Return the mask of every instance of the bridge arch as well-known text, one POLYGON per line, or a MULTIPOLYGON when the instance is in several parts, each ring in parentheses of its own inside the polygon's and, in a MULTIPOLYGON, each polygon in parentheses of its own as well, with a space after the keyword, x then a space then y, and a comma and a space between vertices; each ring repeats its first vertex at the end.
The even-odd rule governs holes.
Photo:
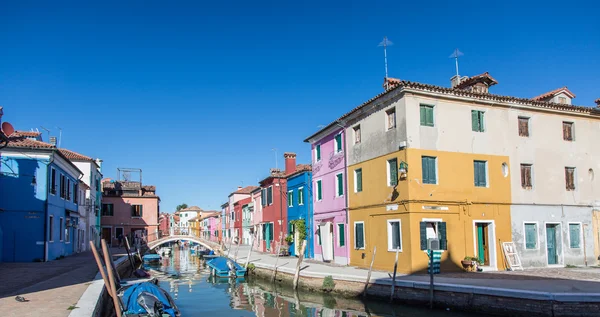
POLYGON ((188 241, 192 242, 197 243, 205 247, 214 251, 216 251, 214 246, 212 246, 204 242, 204 241, 197 237, 185 235, 173 235, 175 236, 170 236, 164 237, 154 241, 152 241, 147 244, 149 249, 154 249, 164 244, 181 240, 182 241, 188 241))

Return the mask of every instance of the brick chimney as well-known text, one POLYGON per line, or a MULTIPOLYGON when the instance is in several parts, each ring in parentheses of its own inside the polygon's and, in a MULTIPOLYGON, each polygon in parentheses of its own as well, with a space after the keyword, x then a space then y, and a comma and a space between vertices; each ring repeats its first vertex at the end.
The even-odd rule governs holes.
POLYGON ((295 153, 287 152, 285 154, 284 152, 285 166, 285 174, 289 174, 294 172, 296 169, 296 155, 295 153))

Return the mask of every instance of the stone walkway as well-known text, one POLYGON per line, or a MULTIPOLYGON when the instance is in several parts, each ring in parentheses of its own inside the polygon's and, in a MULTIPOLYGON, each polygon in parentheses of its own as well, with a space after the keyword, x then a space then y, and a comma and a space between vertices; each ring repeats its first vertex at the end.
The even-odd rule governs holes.
MULTIPOLYGON (((498 272, 472 273, 463 272, 447 273, 436 275, 435 280, 436 285, 450 284, 455 285, 505 289, 524 291, 533 291, 555 293, 600 293, 600 268, 543 268, 512 272, 508 271, 498 272)), ((368 270, 347 266, 332 266, 312 261, 302 262, 301 276, 314 277, 324 277, 330 274, 334 279, 365 282, 368 270)), ((253 251, 249 261, 262 268, 273 269, 277 260, 274 255, 253 251)), ((277 266, 277 271, 294 274, 297 263, 297 257, 280 257, 277 266)), ((228 257, 234 258, 237 249, 237 261, 241 264, 245 263, 250 247, 243 246, 232 246, 228 257)), ((372 271, 371 283, 391 285, 391 277, 389 272, 372 271)), ((396 279, 398 283, 403 282, 420 282, 429 283, 429 275, 399 275, 396 279)))

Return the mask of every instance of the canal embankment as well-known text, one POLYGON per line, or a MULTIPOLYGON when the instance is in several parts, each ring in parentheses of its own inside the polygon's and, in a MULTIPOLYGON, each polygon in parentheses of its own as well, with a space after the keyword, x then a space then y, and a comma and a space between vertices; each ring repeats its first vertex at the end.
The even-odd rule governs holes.
MULTIPOLYGON (((600 309, 600 281, 563 279, 549 277, 529 279, 524 276, 511 276, 508 272, 498 276, 488 275, 493 273, 463 273, 452 277, 436 276, 434 284, 434 305, 438 307, 505 316, 597 316, 600 309)), ((350 297, 362 297, 368 271, 352 267, 330 265, 312 262, 301 263, 299 287, 312 291, 323 291, 323 281, 328 276, 332 277, 335 284, 333 288, 326 291, 350 297)), ((391 299, 392 278, 388 272, 373 271, 367 286, 366 297, 395 302, 422 305, 428 304, 430 299, 429 277, 425 275, 401 275, 396 278, 394 295, 391 299)), ((254 265, 253 274, 267 280, 272 279, 276 267, 276 283, 291 285, 296 269, 298 259, 293 257, 276 257, 270 254, 253 251, 248 261, 254 265)), ((225 254, 244 266, 250 250, 248 246, 234 246, 225 254)))

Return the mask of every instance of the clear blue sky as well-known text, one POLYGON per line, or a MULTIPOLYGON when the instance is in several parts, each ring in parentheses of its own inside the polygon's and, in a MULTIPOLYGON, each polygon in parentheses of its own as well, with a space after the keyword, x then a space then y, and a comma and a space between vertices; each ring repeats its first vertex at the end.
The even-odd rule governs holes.
POLYGON ((396 44, 388 50, 390 76, 448 87, 455 65, 448 57, 457 46, 465 55, 461 63, 461 75, 474 75, 487 71, 499 81, 492 93, 529 97, 566 85, 577 95, 574 104, 591 106, 600 95, 600 20, 595 2, 507 1, 462 2, 452 1, 343 1, 337 2, 315 1, 194 1, 173 3, 166 1, 97 1, 97 5, 48 1, 1 1, 0 6, 0 105, 4 107, 6 119, 19 128, 62 127, 62 146, 104 160, 104 176, 115 177, 117 167, 142 167, 145 184, 155 184, 162 199, 161 211, 172 211, 179 202, 215 210, 238 185, 253 185, 275 165, 274 147, 279 150, 281 167, 283 151, 297 152, 299 164, 310 162, 310 146, 302 141, 322 126, 383 90, 383 51, 377 45, 385 35, 396 44))

